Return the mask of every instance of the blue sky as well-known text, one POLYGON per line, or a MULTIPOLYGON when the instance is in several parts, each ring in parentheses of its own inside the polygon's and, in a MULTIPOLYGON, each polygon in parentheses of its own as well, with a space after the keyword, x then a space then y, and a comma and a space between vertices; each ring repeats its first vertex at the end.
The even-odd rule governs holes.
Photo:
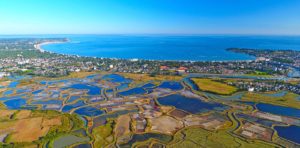
POLYGON ((300 35, 300 0, 0 0, 0 34, 265 34, 288 35, 300 35))

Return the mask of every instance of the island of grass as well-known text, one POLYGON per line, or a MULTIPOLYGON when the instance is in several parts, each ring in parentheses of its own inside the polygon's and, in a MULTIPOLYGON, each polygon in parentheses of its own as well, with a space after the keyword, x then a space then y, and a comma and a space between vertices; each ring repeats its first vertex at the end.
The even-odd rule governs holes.
POLYGON ((271 77, 273 76, 267 73, 268 72, 258 71, 255 71, 251 72, 245 75, 249 76, 253 76, 266 77, 271 77))
POLYGON ((132 79, 134 84, 145 83, 151 81, 155 84, 157 85, 160 84, 161 81, 181 81, 183 77, 184 76, 170 75, 157 75, 153 76, 149 74, 144 74, 128 73, 116 73, 119 74, 125 77, 126 78, 132 79))
POLYGON ((221 148, 230 147, 253 147, 251 148, 260 147, 277 147, 277 145, 270 143, 258 140, 247 141, 236 137, 224 130, 218 131, 216 132, 210 131, 200 128, 190 127, 192 128, 186 128, 176 133, 173 140, 169 145, 171 147, 178 148, 187 147, 191 148, 206 147, 217 147, 221 148))
POLYGON ((232 94, 237 91, 237 88, 220 82, 218 82, 212 79, 202 78, 192 78, 191 80, 197 85, 199 89, 205 91, 217 94, 224 95, 228 95, 232 94))
POLYGON ((270 104, 283 106, 295 108, 300 109, 300 103, 297 98, 299 97, 299 95, 289 92, 288 92, 282 96, 270 96, 271 93, 254 93, 248 92, 242 97, 242 101, 246 101, 257 102, 266 103, 270 104))
POLYGON ((56 111, 51 111, 29 110, 13 110, 1 109, 0 120, 0 134, 1 136, 0 147, 41 147, 44 145, 52 145, 56 138, 58 138, 63 135, 70 133, 75 130, 83 128, 83 122, 79 119, 77 115, 73 114, 73 115, 61 113, 56 111))

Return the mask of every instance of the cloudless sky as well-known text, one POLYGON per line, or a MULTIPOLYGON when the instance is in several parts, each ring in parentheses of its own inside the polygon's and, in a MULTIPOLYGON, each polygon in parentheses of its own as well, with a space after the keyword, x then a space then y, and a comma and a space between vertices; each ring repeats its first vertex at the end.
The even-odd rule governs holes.
POLYGON ((300 35, 300 0, 0 0, 0 34, 127 34, 193 34, 265 34, 288 35, 300 35))

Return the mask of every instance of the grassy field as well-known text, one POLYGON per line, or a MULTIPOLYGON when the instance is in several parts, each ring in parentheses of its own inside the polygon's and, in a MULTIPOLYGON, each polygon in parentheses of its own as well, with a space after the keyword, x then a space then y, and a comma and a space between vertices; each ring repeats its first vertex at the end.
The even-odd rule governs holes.
POLYGON ((1 114, 0 115, 0 121, 4 120, 8 120, 13 116, 16 111, 12 110, 10 110, 0 109, 1 114))
POLYGON ((210 92, 223 95, 228 95, 233 93, 237 91, 237 88, 220 82, 217 82, 212 79, 196 78, 192 78, 192 80, 201 90, 210 92))
POLYGON ((250 76, 266 77, 272 77, 272 75, 267 74, 269 73, 258 71, 254 71, 251 73, 245 75, 250 76))
POLYGON ((278 146, 273 144, 262 141, 256 140, 251 140, 247 141, 234 136, 231 132, 232 131, 238 126, 238 121, 234 118, 233 111, 230 111, 227 113, 229 118, 232 122, 232 124, 229 123, 220 130, 216 131, 211 131, 200 128, 195 127, 191 127, 183 129, 177 132, 174 136, 173 141, 167 146, 174 148, 188 147, 191 148, 204 148, 208 147, 229 148, 239 147, 244 148, 258 148, 256 147, 265 148, 274 147, 278 146))
POLYGON ((292 78, 294 79, 290 79, 286 82, 293 85, 298 85, 300 83, 300 79, 298 78, 292 78))
POLYGON ((238 138, 233 136, 226 131, 224 130, 213 132, 199 128, 186 128, 176 133, 174 139, 172 143, 169 147, 178 148, 187 147, 191 148, 208 147, 228 148, 239 147, 250 148, 254 148, 261 147, 259 148, 275 147, 274 145, 270 144, 260 141, 254 141, 250 142, 244 141, 238 138), (184 137, 186 138, 181 138, 184 137))
POLYGON ((300 109, 300 101, 298 100, 297 99, 298 95, 293 93, 288 92, 287 94, 281 97, 268 96, 258 93, 253 93, 247 92, 242 98, 243 101, 249 101, 258 102, 267 103, 271 104, 284 106, 296 108, 300 109))
POLYGON ((184 77, 180 76, 166 75, 157 75, 153 77, 148 74, 141 74, 125 73, 117 73, 121 75, 122 75, 127 78, 129 78, 133 80, 137 83, 143 83, 151 81, 158 81, 156 82, 165 81, 179 81, 184 77))
POLYGON ((122 115, 117 118, 117 122, 116 125, 115 130, 114 132, 116 137, 120 137, 122 136, 130 133, 130 123, 131 119, 129 115, 127 113, 126 115, 122 115))
POLYGON ((0 135, 6 135, 3 143, 0 142, 0 148, 2 144, 6 147, 27 147, 33 146, 35 147, 45 145, 48 143, 53 143, 53 140, 56 138, 71 132, 73 130, 83 127, 83 123, 76 115, 64 114, 56 111, 24 110, 0 110, 1 113, 0 118, 0 135))
POLYGON ((24 119, 30 117, 31 113, 31 111, 29 110, 20 110, 20 112, 19 110, 17 114, 16 112, 16 116, 15 114, 14 119, 24 119))
POLYGON ((5 109, 6 107, 1 101, 0 104, 0 109, 5 109))
POLYGON ((0 134, 3 133, 8 133, 8 137, 4 141, 8 143, 15 142, 30 142, 35 141, 42 137, 46 135, 50 129, 50 128, 61 125, 61 116, 51 117, 45 117, 45 115, 41 116, 32 116, 32 112, 30 111, 5 111, 5 110, 1 112, 5 114, 0 118, 4 121, 0 121, 0 134))
POLYGON ((113 141, 113 138, 109 137, 112 135, 113 129, 113 121, 109 121, 107 124, 97 127, 93 129, 93 133, 94 139, 95 139, 93 144, 95 148, 96 147, 103 147, 107 145, 113 141))

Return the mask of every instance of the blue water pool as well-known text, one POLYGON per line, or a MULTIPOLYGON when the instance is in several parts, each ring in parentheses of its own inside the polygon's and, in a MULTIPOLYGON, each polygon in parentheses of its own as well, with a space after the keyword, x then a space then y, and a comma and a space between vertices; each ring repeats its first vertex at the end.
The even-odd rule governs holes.
POLYGON ((80 114, 78 115, 91 116, 89 117, 93 116, 97 116, 103 114, 104 112, 96 108, 92 107, 88 107, 90 106, 82 108, 76 110, 75 113, 80 114))
POLYGON ((164 82, 157 87, 162 88, 170 89, 174 91, 177 91, 183 89, 183 87, 180 82, 168 81, 166 81, 164 82))
POLYGON ((129 84, 127 83, 121 83, 120 85, 116 87, 118 91, 119 90, 123 90, 128 88, 129 86, 129 84))
POLYGON ((138 87, 136 88, 130 89, 126 91, 121 92, 117 93, 122 96, 137 95, 148 93, 142 88, 138 87))
POLYGON ((156 85, 151 83, 148 83, 144 85, 143 84, 142 88, 152 88, 156 87, 156 85))
POLYGON ((3 91, 3 95, 11 95, 13 92, 13 90, 8 90, 4 92, 3 91))
POLYGON ((9 109, 19 109, 24 105, 26 104, 26 100, 24 99, 15 99, 13 100, 9 100, 4 102, 4 103, 7 107, 9 109))
POLYGON ((274 105, 270 104, 263 103, 259 103, 257 104, 256 105, 257 109, 263 112, 267 112, 268 113, 280 115, 293 117, 300 118, 300 109, 293 108, 281 106, 274 105))
POLYGON ((233 100, 231 101, 241 100, 245 93, 246 92, 238 92, 234 94, 226 96, 214 94, 206 92, 203 92, 207 97, 215 99, 226 100, 233 100))
POLYGON ((201 100, 193 98, 189 98, 181 95, 176 94, 172 94, 174 95, 171 95, 163 97, 157 99, 160 104, 162 105, 173 106, 177 108, 194 114, 199 113, 210 111, 210 110, 221 111, 228 109, 229 107, 222 104, 216 103, 205 102, 201 100))
POLYGON ((102 79, 107 80, 114 83, 130 83, 133 81, 131 80, 126 78, 120 75, 116 74, 109 74, 104 76, 103 75, 102 79))
POLYGON ((285 91, 280 91, 275 93, 269 94, 264 94, 262 95, 273 97, 283 97, 284 96, 289 92, 285 91))
POLYGON ((30 104, 55 104, 60 105, 64 102, 61 100, 49 100, 45 101, 39 101, 33 102, 30 104))
POLYGON ((1 96, 0 101, 4 101, 11 100, 24 98, 29 97, 25 94, 22 94, 22 95, 7 97, 2 97, 1 96))
POLYGON ((15 82, 11 82, 8 86, 8 88, 16 88, 16 86, 20 83, 17 81, 13 81, 15 82))
POLYGON ((32 92, 32 94, 37 94, 43 91, 42 88, 41 90, 37 90, 32 92))
POLYGON ((80 100, 81 101, 77 101, 76 103, 64 106, 62 110, 63 112, 67 112, 75 108, 85 105, 84 101, 80 100))
POLYGON ((66 103, 70 103, 80 98, 80 96, 71 96, 69 100, 68 99, 66 103))
POLYGON ((192 89, 195 90, 199 90, 198 86, 190 79, 192 78, 185 78, 184 77, 183 82, 187 85, 192 89))
POLYGON ((69 87, 65 88, 66 89, 71 88, 76 89, 80 89, 89 90, 88 93, 90 95, 100 95, 101 93, 101 88, 98 88, 100 87, 84 84, 74 84, 69 87))
POLYGON ((279 136, 286 139, 294 142, 300 144, 300 127, 298 126, 293 125, 289 126, 275 126, 274 128, 277 132, 279 136))

